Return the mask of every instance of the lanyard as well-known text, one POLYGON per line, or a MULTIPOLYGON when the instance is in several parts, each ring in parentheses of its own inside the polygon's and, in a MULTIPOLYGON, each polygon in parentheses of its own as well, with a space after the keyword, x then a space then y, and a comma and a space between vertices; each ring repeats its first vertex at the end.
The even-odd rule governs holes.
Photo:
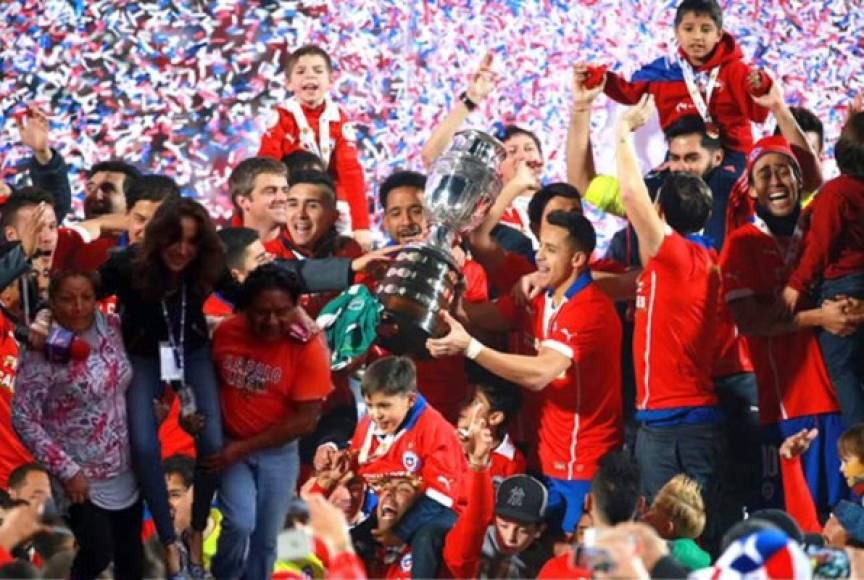
POLYGON ((295 99, 291 99, 287 104, 287 109, 293 116, 300 132, 300 141, 303 148, 315 154, 322 159, 325 165, 329 165, 332 150, 330 132, 330 122, 339 120, 338 109, 328 97, 325 101, 325 108, 319 119, 318 143, 315 139, 315 135, 299 102, 295 99))
POLYGON ((174 334, 165 299, 161 301, 162 311, 168 333, 168 337, 169 343, 172 349, 177 367, 182 373, 185 362, 184 358, 185 330, 187 303, 186 283, 183 283, 181 291, 181 314, 180 321, 179 338, 175 340, 174 334))
POLYGON ((720 69, 720 65, 712 68, 709 74, 708 82, 705 88, 705 94, 704 99, 697 85, 693 66, 678 54, 678 61, 681 68, 687 90, 699 114, 704 121, 708 130, 716 132, 716 128, 709 111, 709 106, 712 95, 716 86, 720 69))

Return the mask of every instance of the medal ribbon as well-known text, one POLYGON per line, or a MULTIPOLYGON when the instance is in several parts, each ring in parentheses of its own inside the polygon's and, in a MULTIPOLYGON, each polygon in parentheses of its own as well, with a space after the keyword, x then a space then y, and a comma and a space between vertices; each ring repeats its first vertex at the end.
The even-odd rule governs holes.
POLYGON ((328 166, 332 152, 330 129, 330 122, 339 122, 339 109, 328 96, 325 100, 325 108, 319 119, 319 138, 317 143, 315 139, 315 135, 300 104, 295 98, 288 101, 286 108, 293 116, 300 132, 300 142, 303 148, 319 156, 328 166))
POLYGON ((707 125, 713 125, 714 123, 709 111, 709 103, 717 83, 720 67, 716 65, 710 72, 704 98, 696 83, 695 72, 693 66, 678 54, 678 61, 682 71, 686 87, 691 98, 698 112, 707 125))

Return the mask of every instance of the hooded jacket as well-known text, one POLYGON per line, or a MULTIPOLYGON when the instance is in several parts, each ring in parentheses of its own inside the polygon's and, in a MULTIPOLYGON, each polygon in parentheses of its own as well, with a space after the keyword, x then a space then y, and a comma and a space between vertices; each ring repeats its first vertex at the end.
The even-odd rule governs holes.
MULTIPOLYGON (((768 109, 756 104, 747 92, 747 77, 751 69, 743 60, 743 53, 733 37, 725 31, 708 61, 703 65, 695 67, 697 84, 705 85, 712 69, 719 66, 718 81, 708 105, 713 122, 719 126, 726 149, 747 153, 754 143, 750 121, 761 123, 767 119, 768 109)), ((687 89, 680 61, 689 62, 683 51, 679 49, 678 57, 661 57, 637 70, 629 83, 616 73, 607 73, 604 91, 610 98, 621 104, 635 105, 646 92, 654 96, 662 128, 666 129, 683 116, 700 115, 687 89)))

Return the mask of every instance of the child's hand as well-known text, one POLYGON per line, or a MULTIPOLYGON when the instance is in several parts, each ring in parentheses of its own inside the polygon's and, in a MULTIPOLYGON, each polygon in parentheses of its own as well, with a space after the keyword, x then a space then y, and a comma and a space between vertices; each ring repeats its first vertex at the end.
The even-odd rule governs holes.
POLYGON ((478 68, 473 74, 466 92, 469 99, 476 104, 480 104, 491 92, 498 78, 496 74, 492 69, 494 53, 490 51, 485 54, 478 68))
POLYGON ((779 451, 781 458, 790 459, 801 455, 806 452, 811 444, 819 434, 817 429, 803 429, 797 433, 785 439, 781 445, 779 451))
POLYGON ((597 72, 596 66, 593 70, 587 63, 581 62, 574 65, 573 70, 573 109, 580 109, 589 108, 596 96, 602 92, 605 85, 605 71, 601 81, 590 88, 586 85, 590 84, 589 77, 592 71, 597 72))
POLYGON ((775 80, 766 72, 759 70, 753 70, 748 77, 748 91, 751 97, 756 104, 768 109, 774 111, 785 105, 784 96, 784 91, 781 83, 775 80), (752 82, 761 83, 768 83, 767 87, 764 91, 754 90, 752 82), (754 81, 754 75, 756 80, 754 81))
POLYGON ((628 132, 634 132, 644 125, 647 121, 655 112, 654 97, 646 93, 635 106, 626 109, 619 119, 619 128, 628 132))

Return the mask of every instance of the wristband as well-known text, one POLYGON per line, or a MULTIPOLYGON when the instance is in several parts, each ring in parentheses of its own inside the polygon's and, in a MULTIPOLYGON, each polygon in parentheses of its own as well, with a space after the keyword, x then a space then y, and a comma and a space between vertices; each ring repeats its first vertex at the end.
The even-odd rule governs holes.
POLYGON ((480 342, 472 337, 465 351, 465 356, 471 360, 475 360, 485 346, 480 342))
POLYGON ((460 101, 463 103, 468 110, 470 112, 474 111, 477 107, 477 103, 472 100, 464 90, 459 96, 460 101))

